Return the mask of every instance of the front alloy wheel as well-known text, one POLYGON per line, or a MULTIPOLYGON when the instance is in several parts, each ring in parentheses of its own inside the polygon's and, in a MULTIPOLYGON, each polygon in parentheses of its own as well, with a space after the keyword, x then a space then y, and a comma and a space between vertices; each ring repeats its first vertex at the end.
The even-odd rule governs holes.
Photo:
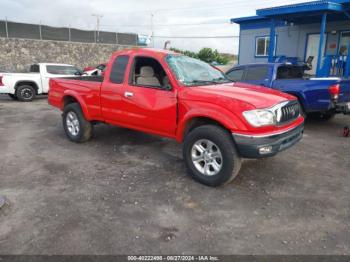
POLYGON ((191 155, 193 164, 198 171, 202 174, 206 176, 212 176, 217 175, 220 171, 222 167, 223 161, 222 154, 219 148, 216 144, 211 141, 207 139, 201 139, 194 143, 191 151, 191 155))
POLYGON ((215 125, 203 125, 192 130, 185 136, 183 147, 183 155, 185 163, 190 175, 196 180, 208 186, 218 186, 229 183, 231 181, 236 177, 240 169, 241 164, 241 160, 236 148, 230 132, 219 126, 215 125))

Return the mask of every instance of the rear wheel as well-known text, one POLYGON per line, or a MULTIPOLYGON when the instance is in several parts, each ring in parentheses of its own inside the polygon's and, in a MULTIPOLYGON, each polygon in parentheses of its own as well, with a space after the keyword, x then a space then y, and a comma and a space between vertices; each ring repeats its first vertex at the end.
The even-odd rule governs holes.
POLYGON ((212 125, 205 125, 194 129, 186 136, 183 147, 183 156, 187 167, 191 176, 196 180, 206 185, 214 187, 229 183, 237 176, 241 165, 241 159, 237 152, 233 141, 229 133, 224 129, 220 127, 212 125))
POLYGON ((18 100, 17 96, 13 94, 8 94, 9 97, 14 100, 18 100))
POLYGON ((336 114, 334 113, 336 112, 323 112, 321 113, 313 113, 312 112, 311 117, 317 120, 324 121, 328 121, 334 118, 336 114))
POLYGON ((84 142, 90 139, 91 137, 92 131, 92 127, 91 122, 87 121, 84 116, 79 104, 77 103, 73 103, 66 106, 65 106, 62 117, 63 117, 63 124, 65 132, 67 136, 71 141, 79 143, 84 142))
POLYGON ((23 102, 30 102, 35 98, 36 94, 35 90, 32 86, 28 85, 20 85, 16 90, 16 96, 18 99, 19 100, 23 102))

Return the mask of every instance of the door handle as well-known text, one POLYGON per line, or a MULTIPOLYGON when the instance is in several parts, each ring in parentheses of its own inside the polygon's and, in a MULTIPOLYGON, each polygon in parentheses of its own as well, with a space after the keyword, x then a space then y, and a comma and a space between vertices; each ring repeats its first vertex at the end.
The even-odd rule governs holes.
POLYGON ((124 95, 126 98, 130 98, 133 97, 134 94, 131 92, 125 92, 124 95))

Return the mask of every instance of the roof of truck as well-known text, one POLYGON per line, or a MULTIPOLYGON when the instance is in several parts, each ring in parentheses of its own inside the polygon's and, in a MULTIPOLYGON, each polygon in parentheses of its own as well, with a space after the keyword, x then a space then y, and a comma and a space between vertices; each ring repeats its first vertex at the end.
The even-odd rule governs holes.
POLYGON ((170 54, 179 54, 175 52, 174 51, 162 49, 148 48, 144 48, 134 47, 136 48, 125 49, 116 51, 114 54, 114 55, 122 53, 135 53, 152 54, 156 54, 164 56, 170 54))

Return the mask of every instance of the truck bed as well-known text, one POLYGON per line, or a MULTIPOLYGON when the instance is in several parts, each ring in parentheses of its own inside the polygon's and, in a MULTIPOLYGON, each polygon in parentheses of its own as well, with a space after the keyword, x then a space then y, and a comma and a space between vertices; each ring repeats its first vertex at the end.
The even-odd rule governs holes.
POLYGON ((103 81, 103 77, 99 76, 78 76, 80 77, 75 77, 55 78, 50 80, 50 89, 48 99, 50 104, 62 109, 64 108, 65 99, 76 96, 74 95, 79 93, 79 97, 85 101, 87 108, 83 108, 83 111, 89 112, 89 116, 95 119, 99 119, 101 115, 100 108, 100 89, 103 81))

